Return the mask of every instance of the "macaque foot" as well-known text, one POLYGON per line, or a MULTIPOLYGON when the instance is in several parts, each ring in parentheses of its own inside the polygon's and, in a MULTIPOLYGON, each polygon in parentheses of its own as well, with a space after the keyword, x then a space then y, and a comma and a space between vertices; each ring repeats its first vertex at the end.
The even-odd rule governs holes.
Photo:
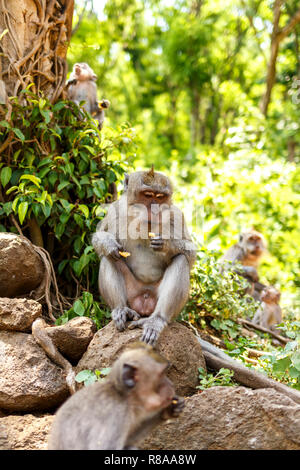
POLYGON ((132 322, 129 326, 129 329, 132 329, 136 327, 143 328, 143 332, 141 340, 142 341, 153 346, 157 341, 161 332, 168 323, 158 315, 153 316, 144 318, 132 322))
POLYGON ((116 327, 119 331, 124 331, 126 327, 126 321, 131 320, 139 321, 137 320, 141 317, 140 316, 136 311, 131 309, 127 307, 118 307, 113 310, 111 315, 116 327))

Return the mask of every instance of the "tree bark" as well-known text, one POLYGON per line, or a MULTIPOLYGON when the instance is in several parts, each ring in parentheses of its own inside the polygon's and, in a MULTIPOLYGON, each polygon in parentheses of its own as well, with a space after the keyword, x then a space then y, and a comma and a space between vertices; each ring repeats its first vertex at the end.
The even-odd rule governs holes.
POLYGON ((31 92, 37 93, 41 91, 53 102, 61 97, 66 79, 67 69, 66 55, 68 45, 71 35, 74 0, 26 0, 0 0, 0 75, 1 91, 5 90, 6 96, 16 96, 32 82, 31 92))

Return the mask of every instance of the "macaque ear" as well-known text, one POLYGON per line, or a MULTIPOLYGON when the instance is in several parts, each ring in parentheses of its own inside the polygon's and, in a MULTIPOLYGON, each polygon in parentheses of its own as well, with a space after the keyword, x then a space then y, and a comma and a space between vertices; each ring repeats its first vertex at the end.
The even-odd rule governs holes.
POLYGON ((97 80, 97 75, 93 73, 92 76, 92 80, 95 81, 97 80))
POLYGON ((130 174, 125 173, 124 176, 124 191, 126 191, 128 189, 129 175, 130 174))
POLYGON ((240 234, 239 237, 239 242, 241 243, 243 240, 243 234, 240 234))
POLYGON ((124 364, 122 372, 122 380, 124 385, 128 388, 132 388, 135 386, 136 382, 136 381, 135 377, 137 368, 129 364, 124 364))

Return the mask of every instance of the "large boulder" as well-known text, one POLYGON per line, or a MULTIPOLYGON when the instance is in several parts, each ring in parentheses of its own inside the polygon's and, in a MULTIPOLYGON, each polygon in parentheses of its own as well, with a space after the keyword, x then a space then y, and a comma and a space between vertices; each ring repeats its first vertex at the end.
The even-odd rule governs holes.
MULTIPOLYGON (((194 393, 199 382, 198 379, 198 368, 202 366, 205 370, 205 362, 200 345, 193 333, 185 326, 177 322, 173 322, 164 330, 160 337, 156 346, 157 351, 172 363, 167 375, 173 382, 178 394, 185 396, 194 393)), ((142 329, 135 329, 131 330, 127 329, 123 332, 118 332, 112 321, 95 334, 87 350, 79 362, 76 369, 77 373, 83 369, 100 370, 110 366, 129 344, 140 340, 142 329)))
POLYGON ((73 363, 77 363, 87 348, 97 329, 93 320, 87 317, 77 317, 70 320, 63 325, 46 328, 47 333, 53 341, 56 346, 63 355, 73 363))
POLYGON ((242 387, 213 387, 186 399, 185 408, 180 417, 158 426, 139 448, 155 450, 167 449, 172 450, 178 449, 184 450, 285 450, 300 449, 300 406, 288 397, 271 389, 261 389, 253 390, 242 387))
POLYGON ((35 250, 30 241, 25 237, 11 233, 1 232, 0 235, 0 297, 14 297, 27 294, 39 286, 44 277, 44 265, 42 260, 35 250))
POLYGON ((52 363, 43 350, 35 341, 31 334, 15 332, 0 331, 0 409, 14 411, 48 410, 60 404, 66 399, 69 394, 65 377, 61 368, 52 363))
POLYGON ((0 330, 5 330, 20 331, 24 332, 31 331, 31 326, 33 321, 42 314, 42 306, 37 302, 33 300, 23 299, 0 298, 0 330))
POLYGON ((21 416, 15 415, 0 417, 0 450, 46 450, 48 437, 54 416, 47 414, 45 415, 35 416, 31 414, 21 416))

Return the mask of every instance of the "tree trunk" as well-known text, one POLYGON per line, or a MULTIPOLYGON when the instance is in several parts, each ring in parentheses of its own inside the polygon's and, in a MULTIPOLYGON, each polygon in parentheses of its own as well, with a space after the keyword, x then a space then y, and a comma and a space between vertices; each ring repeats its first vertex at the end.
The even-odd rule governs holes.
POLYGON ((282 0, 275 0, 274 7, 274 13, 273 28, 271 38, 271 47, 270 58, 268 66, 266 84, 266 90, 261 102, 260 108, 265 117, 267 115, 268 109, 271 98, 272 89, 275 82, 276 72, 276 63, 280 44, 283 39, 288 36, 300 21, 300 9, 296 12, 285 27, 281 29, 279 27, 279 23, 281 12, 282 0))
POLYGON ((54 103, 62 95, 67 73, 66 52, 71 35, 74 0, 26 0, 0 0, 0 7, 0 91, 7 96, 16 96, 32 82, 31 90, 35 93, 42 92, 54 103))
POLYGON ((200 112, 200 96, 198 90, 194 88, 193 90, 192 88, 192 98, 191 119, 191 148, 193 149, 198 142, 199 142, 200 120, 199 114, 200 112))

